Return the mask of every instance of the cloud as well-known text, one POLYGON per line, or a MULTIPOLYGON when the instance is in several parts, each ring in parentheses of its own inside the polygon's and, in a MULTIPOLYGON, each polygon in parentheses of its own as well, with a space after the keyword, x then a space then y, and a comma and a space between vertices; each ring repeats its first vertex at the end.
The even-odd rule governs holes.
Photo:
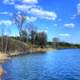
POLYGON ((15 0, 3 0, 4 5, 5 4, 14 5, 15 4, 15 0))
POLYGON ((70 28, 74 28, 75 26, 75 24, 73 23, 68 23, 63 25, 65 26, 63 27, 70 28))
POLYGON ((37 18, 49 20, 55 20, 57 18, 57 14, 53 11, 50 11, 42 9, 40 6, 36 5, 38 2, 38 0, 22 0, 17 2, 20 2, 22 4, 16 3, 14 2, 17 0, 4 0, 4 2, 3 0, 4 4, 16 4, 14 6, 16 10, 27 13, 33 16, 36 16, 37 18), (29 4, 26 4, 27 3, 29 4))
POLYGON ((14 14, 10 12, 0 12, 0 15, 7 15, 12 16, 14 14))
POLYGON ((33 8, 31 9, 27 12, 38 17, 39 18, 51 20, 55 20, 57 18, 57 14, 54 12, 44 10, 40 8, 33 8))
POLYGON ((28 22, 33 22, 37 20, 37 17, 32 17, 34 16, 29 17, 27 16, 26 18, 28 22))
POLYGON ((16 7, 17 9, 22 11, 27 12, 27 13, 42 19, 53 20, 55 20, 57 18, 57 14, 55 12, 47 11, 37 7, 38 6, 32 5, 28 5, 22 4, 24 5, 15 5, 15 9, 16 7))
POLYGON ((75 14, 70 17, 73 21, 77 16, 77 14, 75 14))
POLYGON ((22 0, 23 3, 35 4, 39 3, 38 2, 38 0, 22 0))
POLYGON ((45 10, 42 9, 35 5, 27 5, 24 4, 20 5, 15 5, 15 8, 22 11, 27 13, 33 16, 35 16, 42 19, 53 20, 55 20, 57 18, 57 14, 54 12, 49 11, 45 10))
POLYGON ((77 14, 80 15, 80 3, 78 3, 77 6, 77 14))
POLYGON ((34 5, 29 5, 23 4, 21 5, 17 4, 19 5, 15 5, 15 8, 22 11, 26 12, 30 9, 36 6, 34 5))
POLYGON ((60 34, 59 35, 59 36, 66 37, 70 37, 70 34, 66 33, 62 33, 60 34))
MULTIPOLYGON (((26 4, 37 4, 38 2, 38 0, 23 0, 19 1, 17 0, 19 2, 24 4, 28 3, 26 4)), ((3 1, 4 4, 14 5, 16 0, 4 0, 3 1)))
POLYGON ((73 21, 76 17, 80 16, 80 3, 78 3, 76 7, 77 11, 76 9, 77 13, 76 13, 70 17, 73 21))
POLYGON ((0 22, 0 26, 1 25, 9 26, 13 24, 12 23, 10 20, 1 20, 0 22))
POLYGON ((77 13, 76 13, 70 17, 72 20, 76 19, 76 17, 80 16, 80 3, 78 3, 76 7, 76 9, 77 13))

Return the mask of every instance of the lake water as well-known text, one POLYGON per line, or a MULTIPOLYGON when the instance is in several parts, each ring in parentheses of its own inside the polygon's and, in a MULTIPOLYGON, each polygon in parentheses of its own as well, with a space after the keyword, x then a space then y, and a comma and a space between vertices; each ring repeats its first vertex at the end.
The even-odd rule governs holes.
POLYGON ((38 53, 30 54, 22 56, 16 57, 13 58, 4 64, 3 63, 3 68, 4 68, 6 72, 5 75, 4 75, 2 80, 80 80, 80 49, 63 49, 65 50, 50 51, 51 52, 38 53))

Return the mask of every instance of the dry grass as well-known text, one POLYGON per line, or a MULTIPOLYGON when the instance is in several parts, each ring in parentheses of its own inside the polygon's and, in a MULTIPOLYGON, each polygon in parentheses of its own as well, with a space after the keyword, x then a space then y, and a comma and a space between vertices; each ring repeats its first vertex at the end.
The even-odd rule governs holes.
POLYGON ((45 51, 53 51, 55 49, 51 48, 33 48, 33 52, 45 51))
POLYGON ((8 59, 8 55, 5 53, 0 52, 0 63, 2 63, 6 60, 8 59))

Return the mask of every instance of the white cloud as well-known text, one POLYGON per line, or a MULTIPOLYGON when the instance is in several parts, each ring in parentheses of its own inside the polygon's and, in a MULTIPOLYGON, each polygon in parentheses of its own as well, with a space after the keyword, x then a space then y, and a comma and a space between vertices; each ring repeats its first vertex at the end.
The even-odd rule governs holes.
POLYGON ((0 23, 0 25, 4 25, 7 26, 12 25, 12 22, 9 20, 1 20, 0 23))
POLYGON ((29 16, 26 17, 28 22, 33 22, 37 20, 37 17, 32 17, 34 16, 28 17, 29 16))
POLYGON ((73 23, 68 23, 63 25, 65 26, 63 27, 70 28, 74 28, 75 26, 75 24, 73 23))
POLYGON ((70 17, 73 21, 77 16, 77 14, 75 14, 70 17))
MULTIPOLYGON (((19 2, 24 4, 28 3, 26 4, 37 4, 38 2, 38 0, 17 0, 19 2)), ((14 5, 16 0, 4 0, 3 1, 4 4, 14 5)))
POLYGON ((59 36, 66 37, 70 37, 70 34, 66 33, 62 33, 60 34, 59 35, 59 36))
POLYGON ((21 5, 15 5, 15 8, 22 11, 27 13, 33 16, 35 16, 42 19, 53 20, 55 20, 57 18, 57 14, 54 12, 41 9, 39 6, 33 5, 29 5, 23 4, 21 5))
POLYGON ((22 0, 23 3, 35 4, 38 3, 38 0, 22 0))
POLYGON ((15 8, 22 11, 26 12, 30 9, 36 6, 34 5, 27 5, 24 4, 20 5, 15 5, 15 8))
POLYGON ((73 21, 76 17, 80 16, 80 3, 78 3, 76 7, 76 11, 77 11, 75 14, 70 17, 73 21))
POLYGON ((12 16, 14 14, 10 12, 0 12, 0 15, 7 15, 12 16))
POLYGON ((76 11, 78 12, 70 17, 73 21, 76 17, 80 16, 80 3, 78 3, 76 7, 77 10, 76 11))
MULTIPOLYGON (((38 0, 19 0, 19 1, 21 4, 16 3, 18 4, 15 3, 16 0, 3 0, 3 3, 6 4, 14 4, 15 9, 20 11, 23 12, 30 14, 32 16, 36 16, 37 18, 49 20, 55 20, 57 18, 57 14, 53 11, 50 11, 42 9, 40 6, 36 5, 37 2, 38 4, 38 0), (26 4, 27 3, 29 4, 26 4)), ((1 13, 3 14, 7 14, 9 13, 4 12, 6 13, 1 13)), ((9 14, 12 15, 10 12, 9 14)))
POLYGON ((80 3, 78 3, 77 6, 77 14, 80 15, 80 3))
POLYGON ((15 0, 3 0, 3 3, 6 4, 14 5, 15 4, 15 0))
POLYGON ((48 11, 38 8, 33 8, 31 9, 27 12, 38 17, 39 18, 51 20, 55 20, 57 17, 56 13, 54 12, 48 11))

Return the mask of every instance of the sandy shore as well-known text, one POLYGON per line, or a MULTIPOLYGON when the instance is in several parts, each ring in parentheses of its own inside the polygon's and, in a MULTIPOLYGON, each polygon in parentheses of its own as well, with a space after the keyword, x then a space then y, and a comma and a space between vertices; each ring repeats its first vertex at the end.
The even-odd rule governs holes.
MULTIPOLYGON (((0 52, 0 63, 1 64, 3 63, 8 59, 8 55, 4 53, 0 52)), ((4 70, 1 66, 2 65, 0 65, 0 78, 3 76, 5 71, 4 70)))
POLYGON ((6 60, 8 59, 8 55, 4 53, 0 52, 0 63, 2 63, 6 60))
POLYGON ((33 48, 27 51, 22 52, 18 51, 10 52, 10 57, 18 56, 21 55, 25 55, 23 54, 27 55, 25 54, 30 53, 42 52, 51 51, 55 51, 57 49, 49 48, 33 48))
POLYGON ((56 49, 50 48, 33 48, 32 51, 35 52, 39 52, 50 51, 54 51, 56 49))
POLYGON ((5 73, 4 69, 0 66, 0 80, 1 80, 1 78, 4 74, 5 73))

